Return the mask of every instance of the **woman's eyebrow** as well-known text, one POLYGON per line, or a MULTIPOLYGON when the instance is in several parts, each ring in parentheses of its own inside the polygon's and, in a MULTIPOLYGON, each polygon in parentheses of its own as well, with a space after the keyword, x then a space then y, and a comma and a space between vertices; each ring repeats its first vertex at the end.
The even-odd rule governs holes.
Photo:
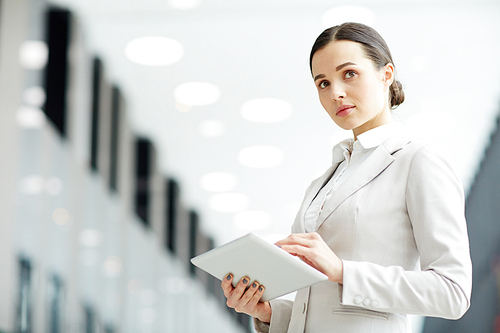
MULTIPOLYGON (((358 65, 355 63, 351 62, 347 62, 345 63, 340 65, 336 67, 336 71, 338 72, 339 71, 343 68, 347 66, 354 65, 358 65)), ((320 74, 314 77, 314 81, 318 80, 318 79, 326 77, 324 74, 320 74)))
POLYGON ((321 74, 317 75, 315 78, 314 76, 314 81, 318 80, 318 79, 326 77, 324 74, 321 74))
POLYGON ((336 67, 336 71, 340 71, 343 68, 350 65, 356 65, 355 63, 351 62, 347 62, 345 63, 340 65, 336 67))

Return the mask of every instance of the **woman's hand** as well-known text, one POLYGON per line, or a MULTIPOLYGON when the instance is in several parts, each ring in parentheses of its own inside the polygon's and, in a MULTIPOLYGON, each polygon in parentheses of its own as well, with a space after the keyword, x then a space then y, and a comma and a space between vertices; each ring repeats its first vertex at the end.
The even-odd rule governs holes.
POLYGON ((328 276, 330 281, 341 283, 343 283, 343 263, 325 242, 318 233, 305 233, 301 234, 293 234, 275 244, 291 254, 298 257, 311 266, 328 276))
POLYGON ((259 302, 262 296, 265 288, 255 281, 250 284, 250 279, 247 277, 243 277, 238 283, 235 288, 232 285, 233 274, 227 274, 222 281, 221 286, 227 299, 227 307, 234 308, 237 312, 241 313, 241 312, 256 318, 265 323, 269 323, 271 319, 271 315, 272 311, 269 302, 259 302))

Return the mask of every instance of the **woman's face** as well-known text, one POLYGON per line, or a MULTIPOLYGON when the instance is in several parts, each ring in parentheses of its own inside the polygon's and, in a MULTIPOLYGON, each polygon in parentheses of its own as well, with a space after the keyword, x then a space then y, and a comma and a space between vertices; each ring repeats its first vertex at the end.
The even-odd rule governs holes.
POLYGON ((389 100, 389 88, 394 78, 394 69, 392 64, 388 64, 380 69, 376 69, 373 61, 365 56, 361 44, 355 42, 343 40, 339 41, 333 41, 315 53, 312 60, 312 71, 321 104, 337 125, 346 130, 353 130, 354 136, 381 125, 392 122, 389 100))

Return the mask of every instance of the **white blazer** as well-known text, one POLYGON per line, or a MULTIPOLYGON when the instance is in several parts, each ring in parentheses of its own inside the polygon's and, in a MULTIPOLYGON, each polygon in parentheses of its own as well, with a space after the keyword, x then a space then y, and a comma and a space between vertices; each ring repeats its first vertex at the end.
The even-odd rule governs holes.
MULTIPOLYGON (((458 319, 469 309, 472 284, 472 272, 466 223, 464 215, 464 200, 463 187, 447 163, 427 146, 410 140, 406 133, 400 132, 378 146, 368 158, 334 193, 321 212, 317 231, 342 261, 344 270, 343 285, 328 281, 298 291, 294 302, 283 300, 271 300, 272 316, 270 326, 255 320, 256 331, 274 333, 371 332, 375 333, 410 332, 406 314, 411 314, 458 319)), ((304 200, 292 228, 292 233, 304 233, 304 213, 317 193, 333 173, 341 161, 334 161, 333 165, 307 189, 304 200)))

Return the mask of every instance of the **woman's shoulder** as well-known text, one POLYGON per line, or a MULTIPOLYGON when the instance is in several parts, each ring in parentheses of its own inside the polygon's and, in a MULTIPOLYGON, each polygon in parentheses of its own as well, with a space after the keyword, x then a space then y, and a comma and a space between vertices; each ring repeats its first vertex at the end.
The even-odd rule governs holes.
POLYGON ((431 144, 418 140, 412 140, 408 145, 408 153, 412 156, 413 162, 424 162, 430 159, 435 160, 433 159, 441 160, 446 163, 444 155, 437 147, 431 144))
POLYGON ((410 167, 410 174, 423 176, 428 175, 424 178, 432 178, 431 175, 442 177, 446 175, 457 180, 459 179, 458 175, 446 158, 446 154, 434 145, 423 142, 417 142, 410 143, 411 156, 410 167))
POLYGON ((413 169, 420 169, 424 170, 437 168, 446 170, 454 173, 453 169, 446 158, 446 154, 438 147, 430 143, 410 137, 406 132, 405 134, 398 136, 392 138, 395 140, 400 140, 400 149, 395 151, 393 155, 399 162, 404 164, 413 169))
POLYGON ((413 158, 417 156, 424 159, 427 158, 439 158, 440 155, 437 149, 431 144, 427 142, 413 138, 411 134, 406 131, 401 130, 406 128, 401 126, 400 131, 387 140, 384 144, 389 151, 392 149, 393 150, 392 154, 396 157, 396 154, 403 155, 408 158, 413 158))

